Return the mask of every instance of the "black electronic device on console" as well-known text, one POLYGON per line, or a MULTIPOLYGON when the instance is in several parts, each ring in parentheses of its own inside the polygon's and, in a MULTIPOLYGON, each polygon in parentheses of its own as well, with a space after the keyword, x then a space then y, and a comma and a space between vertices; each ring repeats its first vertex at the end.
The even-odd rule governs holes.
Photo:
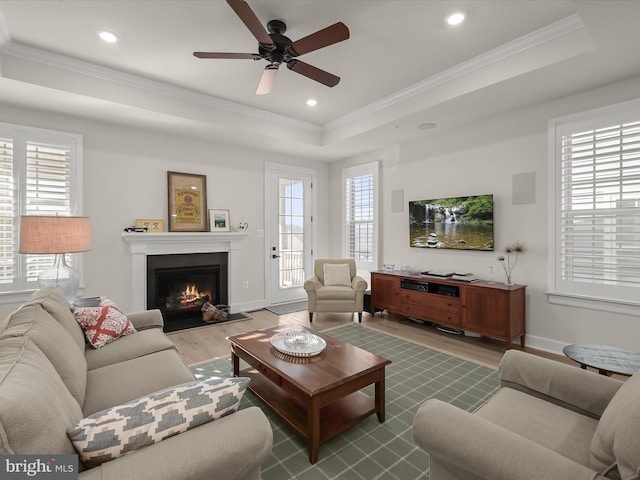
POLYGON ((425 281, 422 281, 404 278, 400 280, 401 288, 406 289, 424 292, 429 292, 429 283, 425 281))
POLYGON ((459 286, 444 284, 433 282, 429 282, 411 279, 403 278, 400 282, 401 289, 405 289, 412 290, 421 292, 438 294, 442 295, 458 297, 459 295, 459 286))

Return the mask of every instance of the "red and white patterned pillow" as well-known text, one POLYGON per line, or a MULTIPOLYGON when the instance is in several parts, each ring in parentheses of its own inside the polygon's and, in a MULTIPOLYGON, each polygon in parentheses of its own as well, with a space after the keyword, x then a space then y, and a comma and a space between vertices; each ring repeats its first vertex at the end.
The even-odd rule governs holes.
POLYGON ((120 311, 115 303, 107 299, 103 299, 97 307, 80 307, 74 308, 74 314, 90 344, 95 348, 100 348, 121 336, 137 332, 133 325, 126 316, 120 311))

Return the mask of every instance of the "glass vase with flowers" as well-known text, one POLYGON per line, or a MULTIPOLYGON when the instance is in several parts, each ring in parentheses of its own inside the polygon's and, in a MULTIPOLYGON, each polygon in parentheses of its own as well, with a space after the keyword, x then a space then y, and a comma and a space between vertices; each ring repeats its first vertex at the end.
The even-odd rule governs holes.
POLYGON ((498 261, 500 261, 506 276, 505 285, 509 286, 513 285, 512 278, 512 271, 518 261, 520 255, 524 254, 527 250, 526 244, 521 241, 516 241, 507 245, 504 250, 505 255, 498 257, 498 261))

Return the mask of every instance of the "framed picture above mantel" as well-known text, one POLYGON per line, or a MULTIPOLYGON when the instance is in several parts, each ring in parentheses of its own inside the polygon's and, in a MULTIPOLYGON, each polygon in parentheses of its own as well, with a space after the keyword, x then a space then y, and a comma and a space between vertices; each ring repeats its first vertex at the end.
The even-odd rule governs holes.
POLYGON ((208 230, 207 205, 206 176, 202 175, 167 171, 168 187, 168 218, 169 232, 204 232, 208 230))

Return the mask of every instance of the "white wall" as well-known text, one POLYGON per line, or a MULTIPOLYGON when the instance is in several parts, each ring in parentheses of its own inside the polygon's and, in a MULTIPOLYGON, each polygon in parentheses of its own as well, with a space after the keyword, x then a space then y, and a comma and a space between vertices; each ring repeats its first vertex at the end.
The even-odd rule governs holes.
MULTIPOLYGON (((547 299, 547 167, 547 121, 552 118, 630 99, 640 97, 640 77, 631 80, 465 126, 454 130, 436 129, 425 132, 424 140, 401 146, 396 156, 391 149, 380 153, 382 164, 380 188, 380 223, 381 227, 380 264, 413 265, 429 269, 473 272, 486 279, 490 279, 489 267, 494 266, 496 281, 504 281, 504 274, 497 258, 508 243, 520 239, 527 244, 528 250, 515 267, 513 278, 515 282, 527 285, 527 345, 560 353, 564 345, 570 343, 603 343, 637 351, 640 332, 640 317, 548 304, 547 299), (494 194, 494 222, 496 249, 494 253, 410 248, 407 205, 411 200, 472 195, 494 194), (512 205, 512 178, 515 173, 536 172, 535 204, 512 205), (403 213, 391 213, 391 191, 404 189, 405 208, 403 213)), ((340 168, 354 163, 354 159, 331 165, 332 196, 339 195, 340 168)), ((336 220, 331 220, 333 228, 339 231, 341 212, 332 204, 336 220)), ((340 242, 332 240, 332 254, 340 255, 340 242)))
MULTIPOLYGON (((640 77, 628 81, 591 91, 453 130, 439 129, 425 132, 424 140, 332 164, 314 163, 236 147, 230 147, 179 137, 0 105, 0 121, 80 133, 84 138, 84 213, 92 218, 94 245, 92 251, 85 253, 85 295, 107 295, 127 310, 131 302, 131 262, 120 232, 137 218, 167 218, 166 170, 207 174, 209 208, 230 208, 232 222, 244 216, 250 227, 248 236, 242 243, 242 259, 235 277, 240 284, 233 286, 238 303, 252 305, 265 301, 264 239, 256 236, 256 229, 265 228, 263 215, 264 161, 318 168, 316 232, 316 256, 341 256, 341 192, 341 170, 342 166, 381 160, 380 196, 380 263, 420 265, 427 269, 446 269, 472 271, 486 278, 489 266, 494 265, 496 281, 504 280, 496 257, 507 242, 525 240, 529 249, 514 271, 514 281, 527 285, 527 341, 529 345, 557 352, 567 343, 604 343, 638 351, 639 317, 548 304, 545 293, 547 284, 547 121, 552 118, 630 99, 640 97, 640 77), (403 188, 405 201, 439 197, 494 193, 496 253, 411 249, 408 244, 408 212, 391 213, 391 191, 403 188), (536 172, 536 203, 524 205, 511 205, 512 175, 525 172, 536 172), (250 289, 241 289, 241 281, 249 279, 250 289)), ((0 316, 7 313, 16 305, 0 304, 0 316)))
MULTIPOLYGON (((230 285, 234 292, 234 302, 238 307, 264 305, 265 299, 265 238, 257 236, 257 229, 265 229, 263 201, 264 197, 264 162, 271 162, 318 168, 318 199, 326 198, 327 173, 328 168, 326 164, 246 149, 215 144, 187 138, 89 121, 82 119, 16 108, 6 105, 0 105, 0 121, 83 134, 84 156, 84 214, 91 217, 93 244, 92 250, 84 254, 84 295, 100 295, 110 297, 125 311, 130 311, 132 283, 131 259, 126 242, 120 237, 124 227, 133 225, 136 218, 159 218, 167 220, 167 170, 207 175, 207 207, 229 209, 232 225, 244 218, 249 225, 248 236, 242 241, 239 265, 232 265, 237 285, 230 285), (249 289, 243 289, 241 283, 248 279, 249 289)), ((321 232, 326 232, 322 219, 328 216, 326 201, 319 201, 316 228, 321 232)), ((0 318, 15 308, 16 304, 0 304, 0 318)), ((320 232, 318 239, 326 244, 326 234, 320 232)))

